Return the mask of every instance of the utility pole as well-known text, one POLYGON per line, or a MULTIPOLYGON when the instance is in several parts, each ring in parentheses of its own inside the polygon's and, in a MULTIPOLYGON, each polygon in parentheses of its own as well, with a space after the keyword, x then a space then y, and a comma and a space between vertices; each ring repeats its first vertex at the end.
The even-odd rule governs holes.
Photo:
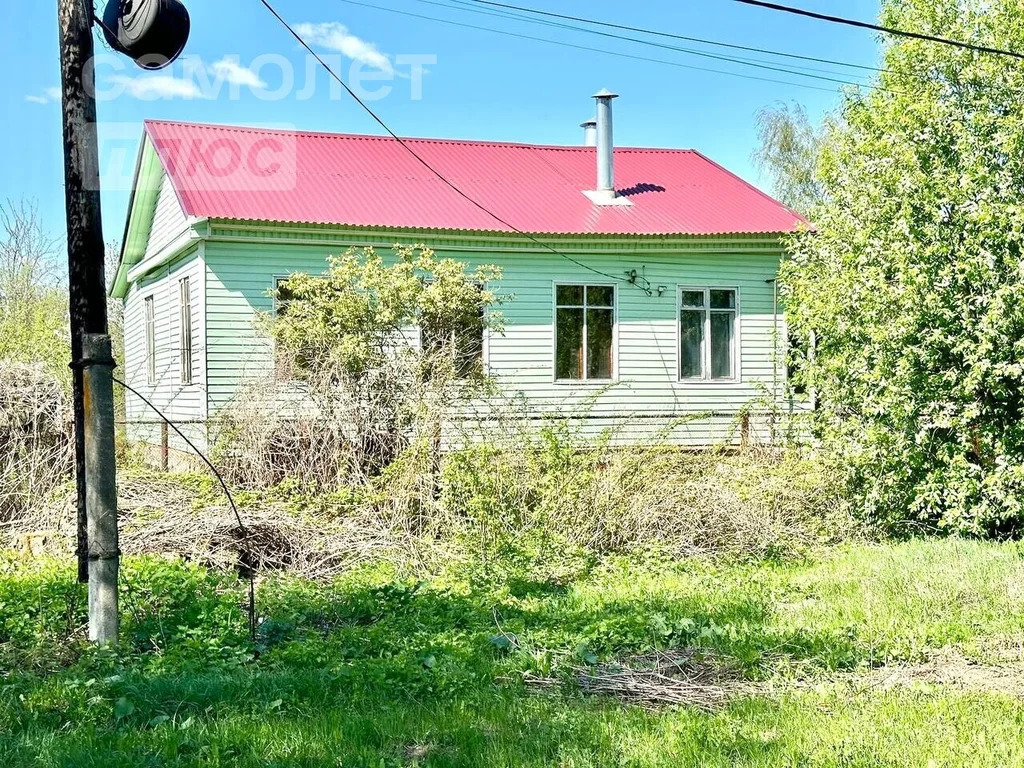
POLYGON ((107 325, 104 244, 102 236, 92 30, 93 0, 58 0, 63 107, 69 298, 74 396, 78 530, 79 578, 89 580, 89 639, 100 644, 116 643, 118 631, 118 576, 119 556, 117 522, 111 348, 107 325))

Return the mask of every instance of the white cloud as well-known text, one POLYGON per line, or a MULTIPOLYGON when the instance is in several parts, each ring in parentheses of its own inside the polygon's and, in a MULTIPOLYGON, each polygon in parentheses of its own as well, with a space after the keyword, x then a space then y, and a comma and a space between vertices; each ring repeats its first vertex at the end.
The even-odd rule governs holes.
POLYGON ((115 75, 110 78, 110 82, 122 88, 124 92, 138 99, 147 100, 178 98, 192 99, 205 97, 194 81, 174 77, 170 75, 165 75, 130 77, 122 75, 115 75))
POLYGON ((340 53, 352 60, 371 66, 386 72, 392 72, 392 66, 386 55, 379 51, 375 44, 364 40, 350 33, 347 27, 337 22, 327 22, 323 23, 300 23, 295 26, 296 32, 310 43, 340 53))
POLYGON ((255 89, 262 89, 267 87, 266 83, 252 70, 241 65, 237 58, 226 57, 210 65, 209 69, 216 77, 224 80, 232 85, 243 86, 255 89))
POLYGON ((142 100, 172 99, 176 98, 212 100, 219 98, 221 91, 220 85, 224 83, 237 87, 246 87, 256 90, 267 88, 267 84, 251 69, 240 64, 237 56, 225 57, 211 64, 207 64, 198 56, 182 58, 181 74, 168 74, 131 76, 120 74, 110 76, 107 82, 115 88, 107 95, 111 98, 123 94, 142 100))
POLYGON ((49 103, 59 101, 62 94, 60 88, 54 87, 45 88, 42 93, 38 95, 34 94, 25 96, 25 101, 27 102, 45 105, 49 103))

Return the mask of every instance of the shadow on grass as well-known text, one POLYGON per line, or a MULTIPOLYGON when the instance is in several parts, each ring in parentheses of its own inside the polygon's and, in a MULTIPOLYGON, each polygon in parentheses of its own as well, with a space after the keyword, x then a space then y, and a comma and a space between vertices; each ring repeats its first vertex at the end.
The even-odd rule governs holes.
MULTIPOLYGON (((522 684, 522 673, 557 674, 558 663, 642 652, 655 647, 702 647, 735 657, 746 675, 760 677, 777 654, 831 668, 856 655, 851 638, 836 633, 780 632, 772 626, 770 602, 761 592, 730 590, 608 598, 531 580, 448 590, 417 584, 342 583, 328 588, 292 580, 266 584, 261 595, 262 627, 257 652, 252 654, 239 621, 237 592, 211 592, 193 577, 182 586, 168 576, 136 595, 136 612, 126 620, 126 635, 137 649, 160 647, 160 652, 135 652, 74 667, 51 676, 13 676, 0 691, 0 755, 6 764, 97 765, 538 765, 562 764, 603 766, 621 764, 623 743, 638 739, 658 744, 666 717, 595 699, 583 700, 569 690, 540 697, 522 684), (163 592, 181 588, 184 595, 169 599, 163 592)), ((694 736, 693 753, 709 761, 722 747, 694 736)), ((728 754, 755 753, 764 746, 730 739, 728 754)), ((718 716, 684 713, 695 734, 718 716)))
POLYGON ((177 676, 127 677, 118 691, 135 706, 130 715, 88 727, 56 727, 36 720, 0 737, 0 756, 7 765, 40 764, 59 766, 197 765, 212 766, 511 766, 718 765, 753 764, 774 752, 762 740, 724 728, 736 714, 778 720, 777 706, 771 702, 740 703, 734 713, 709 714, 668 711, 658 714, 619 706, 607 700, 581 700, 575 697, 527 695, 520 687, 487 686, 457 695, 425 699, 408 691, 380 689, 370 695, 354 693, 347 676, 315 671, 286 673, 253 670, 177 676))
POLYGON ((657 648, 698 647, 735 657, 748 675, 759 676, 780 656, 830 670, 850 667, 862 659, 855 635, 846 629, 779 628, 768 596, 758 591, 725 590, 606 598, 592 595, 582 597, 566 586, 517 580, 498 590, 483 588, 466 593, 438 591, 418 585, 355 590, 340 593, 296 594, 282 593, 266 606, 270 627, 284 628, 284 642, 269 653, 287 653, 288 642, 328 642, 346 658, 397 657, 403 654, 436 655, 460 651, 464 662, 485 671, 495 664, 505 671, 518 660, 524 664, 528 656, 550 652, 560 655, 583 652, 605 658, 657 648), (513 641, 510 654, 488 642, 500 633, 513 641))

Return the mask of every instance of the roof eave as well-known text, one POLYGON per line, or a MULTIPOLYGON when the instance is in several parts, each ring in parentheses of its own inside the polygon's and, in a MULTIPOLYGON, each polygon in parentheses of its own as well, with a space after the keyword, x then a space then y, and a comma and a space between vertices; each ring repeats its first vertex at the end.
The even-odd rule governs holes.
POLYGON ((736 237, 741 238, 776 239, 796 234, 801 231, 802 227, 794 227, 787 230, 736 231, 696 232, 633 233, 627 232, 548 232, 431 227, 399 226, 383 224, 354 224, 335 222, 292 221, 249 218, 230 218, 210 216, 208 220, 212 226, 237 226, 251 228, 273 228, 332 229, 353 232, 372 232, 376 233, 397 232, 419 235, 439 235, 463 237, 563 240, 570 239, 621 240, 639 240, 721 238, 736 237))
POLYGON ((148 133, 144 130, 140 144, 128 207, 117 272, 108 294, 114 298, 124 298, 128 289, 127 275, 130 268, 143 259, 145 244, 151 229, 156 200, 159 194, 163 169, 149 138, 148 133))

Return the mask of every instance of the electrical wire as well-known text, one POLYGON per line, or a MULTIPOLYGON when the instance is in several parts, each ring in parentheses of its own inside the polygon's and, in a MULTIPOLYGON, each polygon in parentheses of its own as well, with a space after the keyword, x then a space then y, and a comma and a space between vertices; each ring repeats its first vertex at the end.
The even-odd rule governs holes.
MULTIPOLYGON (((136 389, 115 376, 112 376, 112 381, 140 399, 147 406, 182 439, 205 464, 217 479, 227 499, 237 523, 238 529, 242 537, 248 538, 250 534, 249 530, 244 524, 233 496, 221 474, 207 456, 186 436, 182 430, 148 399, 136 389)), ((248 617, 250 640, 254 642, 256 634, 255 589, 254 584, 255 574, 251 564, 240 563, 248 580, 248 617)))
MULTIPOLYGON (((729 76, 742 79, 783 85, 829 93, 835 93, 835 88, 826 87, 720 69, 698 66, 675 61, 632 54, 541 37, 425 15, 352 0, 339 0, 345 3, 429 21, 543 43, 621 58, 666 65, 688 70, 729 76)), ((878 88, 875 86, 843 81, 843 84, 866 88, 878 88)))
MULTIPOLYGON (((607 32, 560 24, 560 27, 587 34, 625 41, 700 57, 732 63, 755 68, 844 85, 851 85, 859 87, 885 89, 870 84, 803 72, 793 69, 756 61, 710 53, 607 32)), ((341 0, 349 4, 392 12, 433 21, 448 21, 437 18, 358 1, 359 0, 341 0)), ((533 23, 546 23, 538 20, 523 18, 521 20, 533 23)))
MULTIPOLYGON (((778 62, 767 61, 763 59, 739 56, 728 56, 695 49, 659 44, 652 41, 603 32, 568 23, 552 21, 521 13, 497 9, 475 7, 475 0, 450 0, 446 3, 438 0, 415 0, 418 2, 447 9, 473 13, 505 19, 510 19, 536 25, 541 25, 648 45, 697 56, 764 68, 775 69, 778 62)), ((799 64, 786 63, 787 69, 777 70, 794 74, 802 74, 791 70, 799 70, 836 75, 843 77, 866 77, 868 76, 799 64)), ((580 19, 587 23, 618 28, 622 26, 580 19)), ((548 12, 525 10, 542 15, 548 12)), ((655 32, 636 29, 651 34, 655 32)), ((707 41, 694 39, 702 44, 707 41)), ((769 55, 775 52, 763 51, 769 55)))
POLYGON ((979 52, 1007 56, 1024 60, 1024 53, 975 44, 928 34, 909 31, 852 19, 825 14, 799 8, 774 3, 763 0, 733 0, 739 3, 802 16, 824 21, 877 31, 891 35, 938 43, 979 52))
POLYGON ((534 14, 586 23, 606 27, 680 40, 764 54, 879 72, 886 70, 876 67, 791 53, 700 38, 593 19, 503 3, 492 0, 468 0, 473 3, 516 10, 534 14))
POLYGON ((554 254, 559 256, 581 268, 603 277, 619 282, 628 282, 617 276, 601 271, 562 252, 515 226, 499 215, 495 213, 466 193, 425 159, 401 137, 354 92, 350 87, 279 14, 268 0, 258 0, 292 36, 326 71, 376 123, 392 137, 418 162, 457 194, 478 209, 512 231, 526 238, 554 254))

